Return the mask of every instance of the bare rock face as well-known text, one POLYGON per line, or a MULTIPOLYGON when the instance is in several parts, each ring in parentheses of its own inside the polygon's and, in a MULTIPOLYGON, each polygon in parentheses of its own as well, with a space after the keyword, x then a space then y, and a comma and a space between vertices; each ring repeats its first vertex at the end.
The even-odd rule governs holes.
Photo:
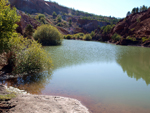
POLYGON ((26 12, 30 14, 35 13, 43 13, 52 14, 54 10, 58 15, 59 11, 66 12, 68 12, 68 8, 60 6, 56 3, 49 2, 42 0, 9 0, 12 7, 13 6, 14 6, 18 9, 22 11, 26 12))

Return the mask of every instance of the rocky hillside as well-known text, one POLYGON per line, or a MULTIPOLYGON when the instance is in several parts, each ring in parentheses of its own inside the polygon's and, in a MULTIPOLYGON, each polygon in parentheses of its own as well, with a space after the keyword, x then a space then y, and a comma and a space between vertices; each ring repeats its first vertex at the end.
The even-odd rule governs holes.
POLYGON ((126 45, 130 43, 130 44, 135 45, 133 44, 137 45, 150 46, 150 8, 146 11, 145 11, 133 14, 130 15, 118 22, 118 23, 112 30, 111 34, 110 34, 111 36, 116 33, 122 36, 122 40, 119 42, 117 43, 120 44, 126 45))
POLYGON ((46 13, 51 15, 53 12, 54 10, 56 13, 60 13, 60 11, 63 12, 67 12, 65 13, 69 12, 69 9, 65 7, 61 6, 60 7, 57 3, 49 2, 42 0, 9 0, 11 5, 16 7, 18 9, 22 11, 26 12, 30 14, 37 13, 46 13))
POLYGON ((112 32, 112 33, 116 33, 115 32, 119 34, 125 38, 128 36, 140 38, 143 37, 150 37, 150 9, 149 9, 146 11, 134 14, 132 14, 128 16, 124 19, 119 22, 114 28, 112 32))
MULTIPOLYGON (((94 30, 99 26, 103 26, 111 24, 116 24, 118 21, 118 19, 113 17, 100 16, 92 14, 87 13, 69 8, 62 6, 55 2, 51 2, 42 0, 9 0, 12 7, 15 6, 18 10, 23 12, 26 16, 21 15, 22 19, 21 22, 23 25, 22 21, 24 17, 27 18, 27 16, 32 17, 35 21, 35 16, 39 14, 44 14, 46 18, 45 19, 46 23, 49 23, 55 25, 62 33, 67 34, 72 34, 81 32, 85 33, 89 33, 94 30), (62 17, 62 21, 61 22, 57 22, 57 17, 60 16, 62 17), (56 12, 56 18, 53 18, 52 14, 54 13, 52 12, 56 12), (69 23, 70 19, 72 21, 71 26, 69 23)), ((24 23, 25 25, 28 23, 24 23)), ((33 24, 33 21, 32 22, 33 24)))

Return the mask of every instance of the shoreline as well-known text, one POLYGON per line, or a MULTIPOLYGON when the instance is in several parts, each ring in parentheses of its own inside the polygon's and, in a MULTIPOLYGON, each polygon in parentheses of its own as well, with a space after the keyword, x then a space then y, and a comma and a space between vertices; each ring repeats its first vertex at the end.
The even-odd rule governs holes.
POLYGON ((108 41, 102 41, 94 40, 90 40, 76 39, 64 39, 67 40, 75 40, 88 41, 93 41, 98 42, 111 44, 123 46, 128 46, 139 47, 150 48, 149 46, 137 45, 139 44, 135 45, 137 44, 125 44, 127 45, 121 44, 117 44, 117 42, 115 43, 108 41))
POLYGON ((30 94, 23 90, 19 90, 18 88, 15 88, 11 86, 9 88, 5 85, 2 86, 4 86, 6 91, 16 93, 16 97, 8 101, 15 106, 10 109, 9 108, 9 113, 31 113, 29 112, 36 113, 40 113, 44 111, 44 113, 77 113, 90 113, 88 109, 88 108, 85 107, 79 100, 67 97, 46 95, 34 95, 30 94))

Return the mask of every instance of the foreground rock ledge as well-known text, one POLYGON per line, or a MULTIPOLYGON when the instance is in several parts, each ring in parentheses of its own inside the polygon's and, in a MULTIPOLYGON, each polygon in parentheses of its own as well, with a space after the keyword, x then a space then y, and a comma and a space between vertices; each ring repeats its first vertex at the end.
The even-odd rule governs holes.
MULTIPOLYGON (((10 113, 89 113, 88 109, 84 106, 78 100, 65 97, 53 96, 37 95, 33 95, 26 93, 28 94, 23 93, 24 94, 19 94, 16 98, 12 99, 11 98, 11 103, 15 104, 16 105, 15 107, 10 109, 9 112, 10 113)), ((7 90, 13 89, 12 86, 11 88, 7 88, 7 90)), ((16 89, 15 87, 13 91, 17 90, 16 89)), ((20 91, 22 92, 22 90, 20 91)))

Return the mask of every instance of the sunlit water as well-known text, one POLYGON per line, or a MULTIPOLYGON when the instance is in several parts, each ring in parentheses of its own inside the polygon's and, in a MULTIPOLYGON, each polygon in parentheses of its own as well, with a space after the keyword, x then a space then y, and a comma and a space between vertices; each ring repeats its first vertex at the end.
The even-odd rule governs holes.
POLYGON ((36 94, 57 95, 71 97, 78 99, 85 105, 88 107, 91 112, 96 113, 150 113, 150 52, 150 48, 137 47, 127 46, 122 46, 116 45, 97 42, 93 42, 72 40, 64 40, 62 46, 56 46, 44 47, 45 50, 50 53, 53 61, 54 66, 51 75, 45 74, 40 73, 38 76, 36 75, 5 81, 2 82, 22 89, 24 89, 31 93, 36 94))

